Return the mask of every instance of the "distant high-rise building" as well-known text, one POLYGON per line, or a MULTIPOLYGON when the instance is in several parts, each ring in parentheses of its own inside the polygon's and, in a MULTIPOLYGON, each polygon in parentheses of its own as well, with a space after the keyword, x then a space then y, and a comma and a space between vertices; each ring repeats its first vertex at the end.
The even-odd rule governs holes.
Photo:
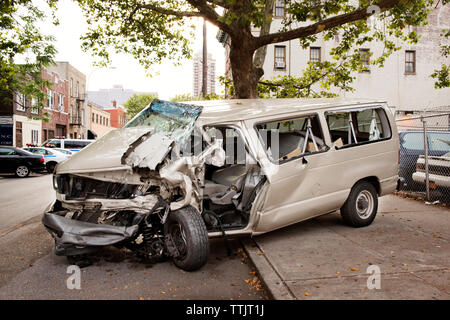
MULTIPOLYGON (((202 69, 203 65, 202 60, 202 55, 199 51, 194 55, 193 68, 193 96, 200 96, 202 93, 202 84, 203 76, 202 69)), ((216 61, 209 52, 208 54, 207 65, 207 94, 215 94, 215 84, 216 78, 215 80, 216 75, 215 70, 216 61)))

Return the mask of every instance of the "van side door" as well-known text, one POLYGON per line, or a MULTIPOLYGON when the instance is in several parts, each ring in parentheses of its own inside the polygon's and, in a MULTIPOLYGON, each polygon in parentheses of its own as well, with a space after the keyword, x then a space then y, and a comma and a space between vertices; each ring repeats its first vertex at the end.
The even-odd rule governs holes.
POLYGON ((336 201, 328 199, 330 192, 327 182, 332 173, 326 163, 330 162, 329 150, 323 130, 324 120, 323 116, 315 113, 255 123, 253 132, 258 138, 262 152, 258 152, 259 161, 263 170, 269 181, 266 198, 259 214, 259 220, 255 228, 255 232, 267 232, 335 209, 336 201))

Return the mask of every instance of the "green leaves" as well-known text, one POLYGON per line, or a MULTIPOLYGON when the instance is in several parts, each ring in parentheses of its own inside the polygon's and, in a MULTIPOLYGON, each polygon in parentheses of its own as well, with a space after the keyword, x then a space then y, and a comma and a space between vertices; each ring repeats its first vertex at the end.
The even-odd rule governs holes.
MULTIPOLYGON (((414 28, 426 25, 429 12, 434 6, 434 0, 361 0, 357 1, 337 0, 285 0, 285 17, 278 21, 276 28, 281 24, 281 30, 274 29, 258 34, 256 28, 267 27, 270 21, 268 0, 168 0, 164 1, 148 0, 73 0, 78 2, 84 13, 90 26, 89 32, 83 36, 83 48, 99 57, 104 65, 109 62, 110 54, 116 52, 123 52, 131 54, 146 68, 165 59, 172 59, 177 62, 191 57, 192 27, 192 18, 202 17, 214 24, 227 33, 232 43, 230 57, 241 57, 230 62, 235 82, 246 81, 250 83, 233 83, 238 97, 252 97, 256 95, 256 87, 261 71, 250 65, 255 51, 265 45, 297 39, 305 50, 316 40, 333 41, 339 37, 339 42, 332 48, 330 61, 314 66, 309 65, 302 72, 302 76, 296 79, 284 78, 262 88, 258 87, 259 93, 281 96, 327 96, 330 88, 335 87, 345 90, 350 90, 352 80, 351 71, 363 71, 360 54, 357 49, 376 42, 383 44, 384 48, 377 56, 371 55, 370 64, 377 67, 382 67, 389 56, 401 47, 396 44, 398 39, 407 43, 416 43, 420 40, 414 28), (367 8, 377 4, 381 9, 374 19, 369 19, 367 8), (242 75, 236 76, 240 70, 253 70, 253 74, 248 76, 242 75), (309 84, 313 81, 320 83, 320 89, 309 84)), ((440 70, 433 75, 442 81, 445 77, 447 69, 440 70)), ((448 0, 441 0, 442 5, 448 4, 448 0)), ((442 50, 449 52, 449 48, 444 46, 442 50)), ((53 3, 58 0, 46 0, 53 3)))
POLYGON ((56 49, 53 45, 54 37, 43 35, 36 26, 37 22, 45 17, 43 12, 33 5, 32 0, 1 0, 0 5, 0 98, 2 103, 8 104, 12 103, 11 97, 13 93, 18 92, 26 95, 27 99, 34 99, 38 101, 34 108, 41 108, 46 97, 42 89, 44 87, 50 87, 52 85, 47 81, 43 80, 41 70, 51 64, 56 53, 56 49), (18 57, 22 57, 23 62, 17 63, 16 61, 18 57))
POLYGON ((135 94, 129 98, 124 104, 124 106, 127 110, 127 116, 130 120, 132 118, 151 103, 151 102, 158 97, 156 97, 150 94, 135 94))

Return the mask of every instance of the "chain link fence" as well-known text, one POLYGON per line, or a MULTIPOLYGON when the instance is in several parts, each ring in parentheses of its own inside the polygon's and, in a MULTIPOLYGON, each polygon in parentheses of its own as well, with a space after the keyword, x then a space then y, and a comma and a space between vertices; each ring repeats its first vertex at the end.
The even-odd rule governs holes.
POLYGON ((397 119, 396 122, 399 132, 400 142, 400 154, 399 175, 404 179, 404 183, 399 192, 417 197, 424 198, 426 202, 441 203, 446 205, 450 205, 450 113, 443 113, 416 115, 410 115, 397 119))

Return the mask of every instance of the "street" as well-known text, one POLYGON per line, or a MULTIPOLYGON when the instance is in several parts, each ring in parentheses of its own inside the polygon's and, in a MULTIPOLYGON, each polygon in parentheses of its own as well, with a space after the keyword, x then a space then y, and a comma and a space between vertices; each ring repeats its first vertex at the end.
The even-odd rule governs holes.
POLYGON ((0 176, 0 182, 2 207, 0 224, 2 232, 0 236, 0 299, 219 299, 225 300, 234 299, 266 299, 267 296, 249 263, 238 241, 229 241, 233 252, 229 257, 222 239, 211 241, 211 251, 207 265, 198 271, 189 273, 179 269, 170 261, 153 265, 143 263, 130 251, 109 247, 101 251, 92 265, 81 270, 81 289, 68 289, 66 282, 70 275, 66 272, 69 265, 65 257, 55 256, 53 252, 53 240, 39 220, 46 206, 54 197, 51 175, 37 176, 21 179, 10 176, 0 176))
POLYGON ((381 198, 377 217, 372 225, 364 228, 352 228, 344 225, 338 212, 326 215, 250 239, 231 240, 232 255, 228 256, 223 239, 210 240, 211 251, 207 264, 196 272, 185 272, 179 269, 170 261, 151 265, 140 260, 129 250, 106 247, 94 257, 92 266, 81 269, 80 289, 68 289, 66 282, 70 276, 69 265, 65 257, 55 256, 53 252, 53 240, 40 222, 40 217, 46 205, 54 196, 50 175, 20 179, 4 176, 0 178, 1 195, 4 205, 0 215, 2 231, 0 238, 0 299, 188 299, 352 299, 448 299, 450 279, 448 208, 423 204, 418 201, 391 195, 381 198), (372 290, 367 287, 368 271, 372 265, 381 270, 381 290, 372 290), (244 250, 241 241, 245 244, 244 250))
POLYGON ((2 205, 0 212, 0 235, 1 235, 23 223, 40 215, 46 207, 55 197, 55 193, 52 187, 52 176, 47 174, 43 175, 33 174, 26 178, 17 178, 11 175, 4 175, 0 176, 0 202, 2 205))

